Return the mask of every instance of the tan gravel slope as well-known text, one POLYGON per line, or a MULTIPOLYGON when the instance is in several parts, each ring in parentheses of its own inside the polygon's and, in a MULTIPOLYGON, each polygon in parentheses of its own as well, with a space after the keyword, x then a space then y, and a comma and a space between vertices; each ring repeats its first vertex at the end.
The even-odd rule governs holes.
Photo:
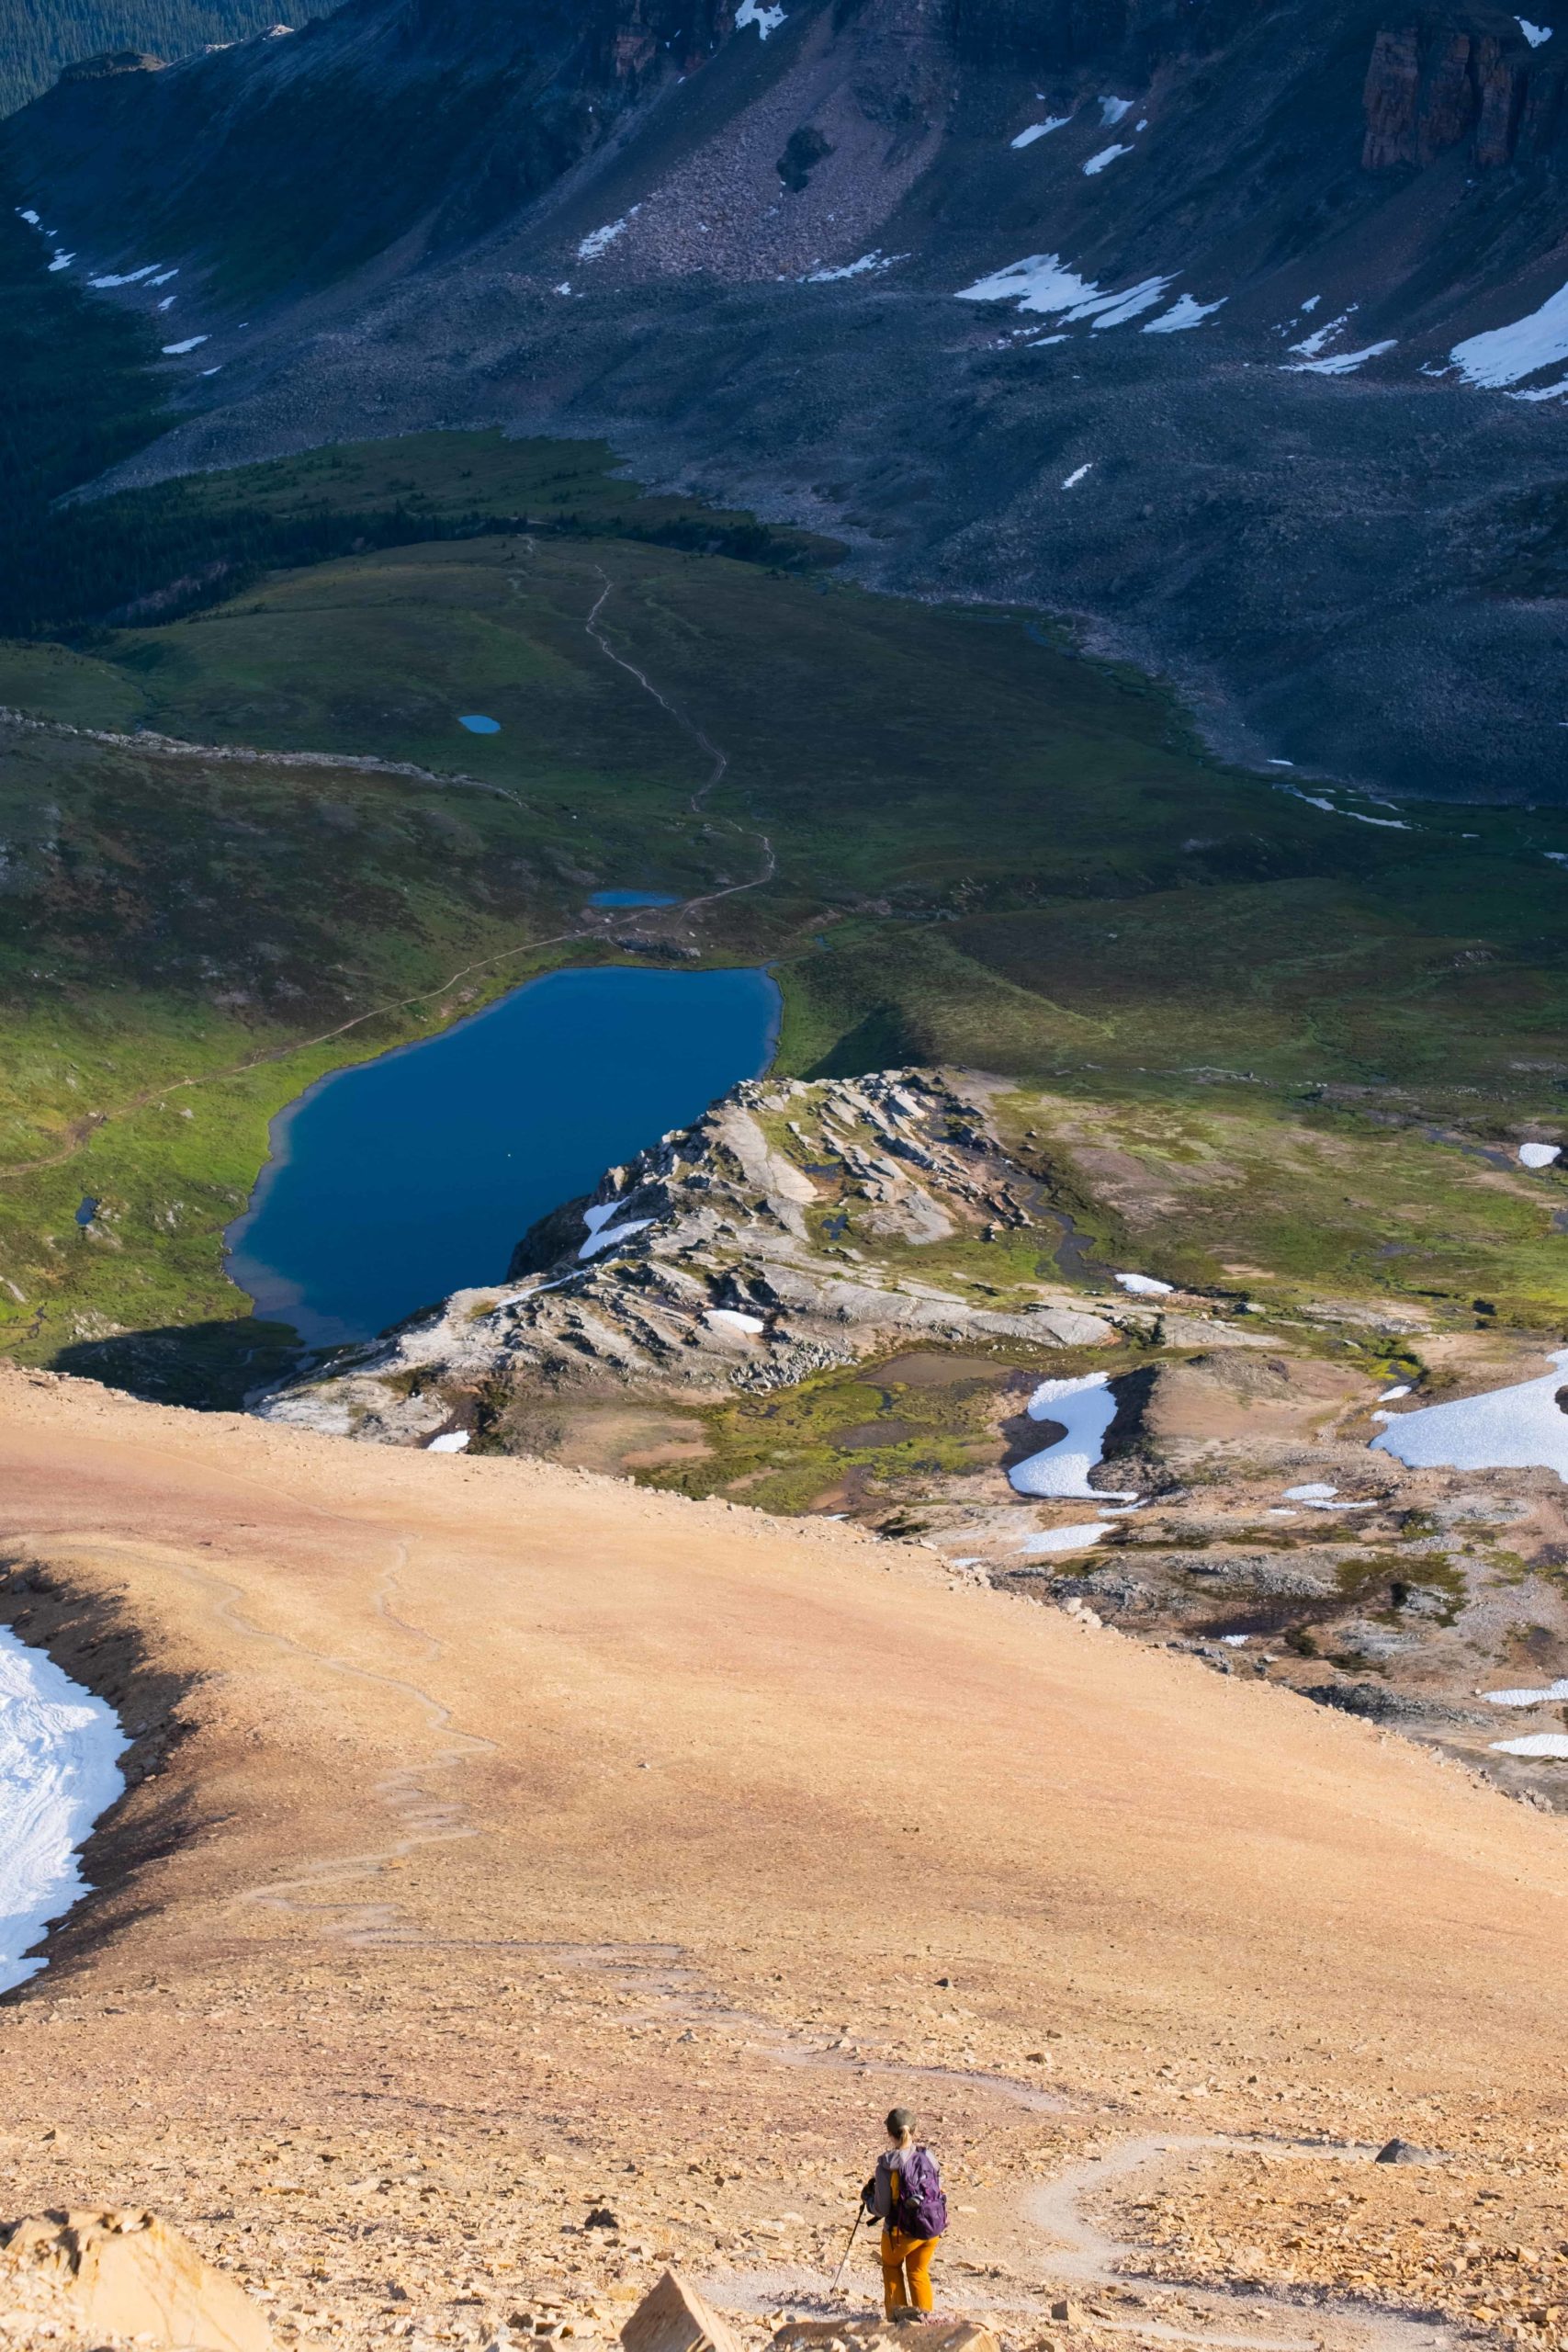
POLYGON ((405 2331, 411 2307, 439 2304, 458 2338, 525 2290, 609 2293, 670 2246, 688 2259, 820 2262, 888 2098, 919 2105, 973 2196, 972 2251, 1006 2270, 1019 2260, 1013 2188, 1105 2134, 1183 2117, 1185 2129, 1406 2136, 1479 2151, 1499 2133, 1557 2144, 1568 1871, 1563 1829, 1371 1728, 953 1578, 924 1551, 659 1496, 537 1464, 365 1449, 246 1420, 168 1412, 46 1375, 0 1374, 0 1616, 123 1706, 137 1781, 88 1854, 100 1892, 56 1939, 54 1964, 0 2007, 10 2099, 0 2212, 94 2195, 161 2200, 211 2251, 271 2280, 285 2329, 405 2331), (583 2199, 615 2194, 617 2234, 582 2235, 583 2199))

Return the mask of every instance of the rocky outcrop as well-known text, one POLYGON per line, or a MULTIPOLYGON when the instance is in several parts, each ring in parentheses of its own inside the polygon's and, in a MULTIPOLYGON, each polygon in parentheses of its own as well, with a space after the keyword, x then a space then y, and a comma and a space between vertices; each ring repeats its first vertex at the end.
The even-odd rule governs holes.
POLYGON ((737 1088, 691 1129, 672 1132, 627 1167, 610 1170, 594 1197, 557 1211, 525 1236, 512 1262, 512 1291, 465 1291, 368 1348, 341 1352, 315 1374, 258 1401, 263 1417, 387 1443, 412 1444, 483 1430, 502 1397, 592 1390, 713 1396, 780 1388, 902 1340, 1086 1348, 1112 1340, 1113 1322, 1086 1309, 1056 1276, 1052 1254, 1063 1230, 1031 1178, 1007 1157, 988 1116, 982 1087, 938 1073, 899 1070, 846 1081, 752 1081, 737 1088), (953 1263, 953 1246, 1001 1238, 1036 1225, 1043 1228, 1034 1280, 1021 1283, 1010 1258, 988 1282, 982 1267, 953 1263), (928 1272, 919 1254, 948 1251, 928 1272))
POLYGON ((54 2211, 28 2217, 11 2227, 0 2256, 0 2321, 8 2340, 76 2338, 96 2346, 126 2340, 141 2346, 192 2347, 194 2352, 271 2352, 272 2338, 264 2314, 237 2284, 209 2265, 182 2233, 152 2212, 134 2210, 54 2211))
POLYGON ((165 61, 151 53, 127 50, 99 53, 69 65, 58 75, 58 84, 62 86, 104 81, 129 74, 158 72, 164 69, 165 61))
POLYGON ((662 61, 675 62, 682 72, 691 72, 707 59, 733 29, 738 0, 601 0, 590 54, 593 78, 602 78, 619 89, 639 89, 654 77, 662 61))
POLYGON ((1363 94, 1365 122, 1363 167, 1373 172, 1429 164, 1473 134, 1473 161, 1483 169, 1545 153, 1557 135, 1562 69, 1539 62, 1514 18, 1504 31, 1469 28, 1460 26, 1384 28, 1375 38, 1363 94))

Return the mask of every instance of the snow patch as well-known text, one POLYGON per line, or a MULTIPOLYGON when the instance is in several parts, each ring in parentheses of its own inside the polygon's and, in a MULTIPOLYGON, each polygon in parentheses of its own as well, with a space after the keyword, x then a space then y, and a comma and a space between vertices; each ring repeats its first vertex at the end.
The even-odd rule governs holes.
POLYGON ((1089 461, 1079 467, 1063 481, 1061 487, 1064 491, 1072 489, 1081 482, 1093 469, 1093 461, 1089 461))
POLYGON ((129 1743, 112 1709, 76 1685, 42 1652, 28 1647, 8 1631, 0 1630, 0 1992, 22 1984, 46 1964, 44 1957, 23 1957, 86 1891, 76 1852, 96 1821, 124 1792, 118 1760, 129 1743))
POLYGON ((1303 361, 1289 368, 1287 372, 1312 372, 1325 376, 1340 376, 1354 372, 1369 360, 1382 356, 1396 346, 1396 339, 1391 338, 1360 349, 1303 361))
POLYGON ((1380 1394, 1379 1402, 1383 1403, 1401 1398, 1412 1393, 1411 1385, 1407 1384, 1399 1384, 1380 1394))
POLYGON ((765 1320, 759 1317, 736 1310, 716 1308, 704 1311, 704 1320, 711 1326, 752 1335, 762 1333, 766 1328, 765 1320))
POLYGON ((1371 1444, 1412 1466, 1456 1467, 1462 1470, 1545 1466, 1568 1485, 1568 1418, 1556 1404, 1556 1392, 1563 1384, 1562 1367, 1568 1364, 1568 1349, 1551 1356, 1556 1370, 1536 1380, 1396 1416, 1371 1444))
POLYGON ((88 279, 89 286, 95 289, 106 289, 138 284, 145 279, 154 278, 162 265, 154 263, 133 272, 119 274, 106 274, 88 279))
POLYGON ((590 1238, 583 1243, 577 1253, 580 1261, 591 1260, 604 1250, 629 1238, 646 1229, 655 1221, 650 1217, 612 1227, 605 1227, 591 1234, 590 1238))
POLYGON ((1539 47, 1552 37, 1553 28, 1538 25, 1521 17, 1515 17, 1528 43, 1533 49, 1539 47))
POLYGON ((1321 1503, 1330 1501, 1339 1493, 1337 1486, 1321 1482, 1313 1482, 1285 1489, 1284 1493, 1289 1500, 1309 1503, 1321 1503))
POLYGON ((611 1221, 624 1204, 622 1200, 615 1200, 610 1202, 591 1206, 583 1215, 583 1223, 588 1234, 594 1234, 611 1221))
POLYGON ((1039 1555, 1070 1551, 1086 1548, 1099 1542, 1110 1531, 1111 1521, 1099 1521, 1073 1524, 1038 1532, 1026 1539, 1019 1548, 1021 1554, 1039 1555))
POLYGON ((1568 284, 1533 312, 1515 322, 1470 337, 1454 346, 1450 356, 1467 383, 1488 388, 1506 388, 1568 356, 1568 284))
POLYGON ((758 0, 742 0, 735 19, 735 29, 739 30, 753 24, 757 27, 761 40, 764 40, 786 21, 786 10, 781 6, 761 6, 758 0))
MULTIPOLYGON (((1383 829, 1397 830, 1413 830, 1406 820, 1380 818, 1354 810, 1342 808, 1325 797, 1306 793, 1289 786, 1277 786, 1292 798, 1327 813, 1383 829)), ((1270 762, 1271 766, 1281 763, 1270 762)))
POLYGON ((1172 1295, 1175 1286, 1168 1283, 1135 1272, 1130 1273, 1122 1272, 1115 1275, 1115 1280, 1120 1286, 1130 1293, 1139 1295, 1172 1295))
POLYGON ((1116 1400, 1108 1388, 1109 1374, 1100 1373, 1077 1377, 1046 1380, 1036 1388, 1026 1408, 1030 1419, 1061 1423, 1065 1436, 1009 1470, 1010 1481, 1016 1492, 1032 1497, 1083 1498, 1110 1502, 1137 1500, 1130 1492, 1101 1492, 1090 1487, 1088 1474, 1103 1460, 1103 1439, 1116 1415, 1116 1400))
POLYGON ((209 339, 204 333, 162 347, 164 356, 185 356, 209 339))
POLYGON ((1561 1157, 1562 1147, 1534 1142, 1528 1142, 1517 1147, 1517 1158, 1520 1163, 1528 1169, 1540 1169, 1550 1166, 1561 1157))
POLYGON ((962 289, 956 299, 982 301, 1013 300, 1021 311, 1065 317, 1069 323, 1092 318, 1098 325, 1114 325, 1157 305, 1173 280, 1168 277, 1152 277, 1122 291, 1108 291, 1077 275, 1056 254, 1030 255, 962 289))
POLYGON ((75 255, 57 249, 53 258, 49 265, 49 274, 54 274, 68 268, 74 262, 75 255))
POLYGON ((1112 142, 1088 160, 1082 167, 1084 175, 1092 176, 1100 175, 1112 163, 1122 155, 1134 152, 1130 144, 1112 142))
POLYGON ((433 1439, 425 1450, 437 1453, 456 1453, 467 1450, 471 1442, 471 1432, 466 1430, 441 1434, 433 1439))
POLYGON ((1480 1693, 1487 1702, 1495 1706, 1528 1707, 1568 1700, 1568 1679, 1560 1679, 1543 1688, 1514 1688, 1480 1693))
POLYGON ((808 284, 821 284, 841 282, 881 272, 909 257, 908 254, 884 254, 879 248, 852 263, 834 268, 818 267, 808 273, 801 282, 808 284))
POLYGON ((1513 1740, 1491 1744, 1493 1751, 1523 1757, 1562 1758, 1568 1758, 1568 1734, 1540 1734, 1529 1736, 1513 1740))
POLYGON ((35 210, 28 209, 17 208, 19 216, 24 221, 36 228, 41 225, 39 214, 35 210))
POLYGON ((621 218, 591 232, 581 241, 576 250, 579 260, 591 261, 600 257, 626 230, 631 220, 640 209, 640 206, 634 206, 621 218))
POLYGON ((1023 150, 1070 122, 1071 117, 1058 117, 1051 116, 1042 122, 1031 125, 1010 141, 1013 150, 1023 150))
POLYGON ((1131 99, 1110 96, 1101 96, 1099 100, 1102 127, 1111 128, 1122 122, 1132 110, 1134 102, 1131 99))
POLYGON ((1171 308, 1160 317, 1146 323, 1141 332, 1168 334, 1193 329, 1224 306, 1228 298, 1222 297, 1211 303, 1201 304, 1191 294, 1182 294, 1171 308))

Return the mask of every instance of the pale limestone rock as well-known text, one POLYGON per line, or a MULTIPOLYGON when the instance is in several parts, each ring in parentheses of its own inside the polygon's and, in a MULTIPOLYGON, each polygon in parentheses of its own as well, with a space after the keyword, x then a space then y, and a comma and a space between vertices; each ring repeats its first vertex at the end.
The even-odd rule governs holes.
POLYGON ((263 2312, 233 2281, 206 2263, 184 2234, 149 2211, 132 2210, 55 2212, 28 2217, 13 2226, 0 2267, 0 2297, 37 2312, 40 2299, 54 2305, 55 2324, 98 2343, 107 2338, 130 2338, 162 2346, 199 2348, 199 2352, 271 2352, 272 2337, 263 2312))
POLYGON ((667 2269, 621 2329, 621 2341, 626 2352, 741 2352, 739 2341, 727 2324, 692 2285, 672 2269, 667 2269))

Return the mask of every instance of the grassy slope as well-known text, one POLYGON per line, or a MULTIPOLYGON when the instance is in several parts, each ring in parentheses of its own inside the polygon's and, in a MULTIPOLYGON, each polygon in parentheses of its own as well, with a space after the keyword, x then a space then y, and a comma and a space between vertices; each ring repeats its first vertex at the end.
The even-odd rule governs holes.
MULTIPOLYGON (((1379 1292, 1502 1292, 1530 1317, 1566 1306, 1549 1230, 1555 1179, 1499 1181, 1407 1124, 1461 1118, 1477 1133, 1554 1115, 1567 1066, 1556 819, 1419 808, 1404 831, 1335 816, 1207 761, 1166 695, 1009 616, 897 604, 796 568, 791 545, 761 542, 752 562, 637 538, 734 528, 610 481, 602 449, 431 435, 184 484, 170 546, 249 520, 401 514, 409 529, 529 514, 538 528, 384 546, 261 578, 230 602, 162 624, 0 647, 0 702, 70 724, 150 728, 197 741, 373 754, 468 775, 511 797, 310 772, 172 763, 33 734, 5 748, 6 838, 21 848, 57 807, 68 852, 34 844, 11 877, 17 951, 5 971, 6 1165, 37 1158, 88 1102, 107 1109, 193 1065, 220 1068, 438 981, 459 963, 571 925, 592 882, 656 883, 687 893, 754 874, 761 826, 779 854, 777 880, 710 910, 699 939, 709 954, 776 956, 786 990, 784 1066, 829 1071, 944 1058, 1013 1073, 1158 1132, 1153 1147, 1241 1168, 1159 1235, 1193 1279, 1265 1252, 1294 1279, 1379 1292), (604 628, 730 759, 725 784, 694 813, 709 763, 584 630, 605 585, 604 628), (497 738, 463 734, 456 714, 480 709, 503 722, 497 738), (1354 1183, 1325 1172, 1326 1138, 1356 1159, 1354 1183)), ((20 1290, 7 1336, 46 1353, 61 1330, 230 1313, 215 1239, 254 1172, 265 1115, 331 1062, 438 1019, 446 999, 208 1094, 213 1127, 150 1110, 112 1125, 48 1172, 0 1178, 0 1277, 20 1290), (105 1198, 103 1234, 82 1244, 67 1221, 84 1193, 105 1198)), ((1146 1242, 1126 1208, 1077 1182, 1065 1131, 1063 1175, 1109 1236, 1146 1242)), ((171 531, 166 492, 146 503, 148 543, 171 531)), ((122 534, 143 509, 116 501, 122 534)))
POLYGON ((521 855, 521 813, 496 797, 345 772, 200 763, 0 730, 0 835, 6 842, 7 915, 0 953, 0 1333, 24 1354, 51 1356, 74 1339, 235 1316, 243 1303, 220 1274, 217 1237, 247 1198, 265 1147, 266 1121, 317 1075, 427 1029, 531 968, 530 943, 571 926, 570 892, 521 855), (494 956, 500 963, 447 987, 451 974, 494 956), (85 1196, 100 1204, 90 1227, 75 1222, 85 1196))

